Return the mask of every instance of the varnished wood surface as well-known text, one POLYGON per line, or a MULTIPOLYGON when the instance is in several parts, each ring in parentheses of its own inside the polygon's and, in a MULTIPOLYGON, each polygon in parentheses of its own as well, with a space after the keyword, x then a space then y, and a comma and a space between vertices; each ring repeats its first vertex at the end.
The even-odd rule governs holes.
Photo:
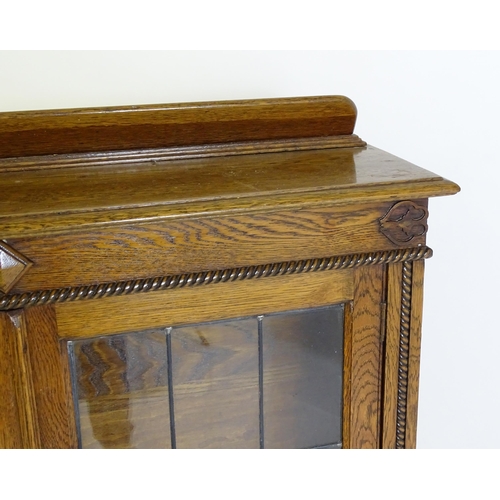
POLYGON ((0 313, 0 426, 0 448, 4 449, 11 448, 19 449, 25 447, 22 428, 22 408, 19 408, 16 383, 21 377, 19 372, 20 368, 17 365, 17 351, 14 340, 15 338, 15 325, 12 320, 11 313, 0 313))
POLYGON ((394 449, 396 446, 396 431, 398 384, 399 346, 401 319, 401 293, 402 263, 395 263, 387 266, 388 281, 387 292, 386 325, 384 355, 384 386, 382 442, 382 447, 388 449, 394 449))
MULTIPOLYGON (((428 197, 454 194, 460 189, 456 184, 364 143, 352 134, 357 111, 351 101, 340 96, 290 99, 0 114, 0 242, 33 264, 15 285, 12 279, 12 254, 1 268, 0 285, 17 299, 48 290, 60 291, 169 275, 404 248, 406 243, 380 232, 382 219, 395 203, 426 205, 428 197)), ((348 448, 415 447, 423 264, 406 262, 396 266, 366 265, 352 269, 287 275, 138 294, 31 307, 0 316, 0 446, 11 447, 76 448, 77 440, 66 339, 86 339, 137 330, 256 315, 345 302, 343 445, 348 448), (400 339, 410 343, 403 361, 396 359, 398 320, 400 339), (412 281, 401 292, 401 269, 413 269, 412 281)), ((81 405, 87 444, 95 447, 114 440, 113 430, 121 429, 118 446, 129 446, 134 435, 150 448, 155 444, 145 438, 150 416, 159 430, 169 417, 164 387, 89 396, 81 405), (130 415, 137 417, 130 428, 130 415)), ((231 435, 242 437, 237 428, 239 406, 252 391, 242 396, 217 378, 214 401, 230 395, 231 402, 212 406, 206 417, 227 406, 231 435)), ((176 390, 188 398, 212 383, 198 374, 198 352, 186 365, 187 378, 176 390)), ((214 445, 190 402, 183 414, 207 447, 214 445)), ((117 376, 119 364, 110 350, 100 356, 109 365, 104 376, 117 376)), ((237 348, 216 354, 229 357, 243 370, 242 353, 237 348)), ((396 220, 396 234, 413 221, 396 220)), ((423 233, 411 245, 426 245, 423 233)), ((116 387, 125 381, 119 375, 116 387)), ((184 444, 192 447, 198 438, 184 444)))
POLYGON ((406 420, 405 448, 416 448, 418 401, 420 362, 421 336, 423 301, 423 289, 424 269, 425 263, 422 261, 413 263, 410 326, 410 334, 409 357, 406 420))
POLYGON ((344 303, 343 353, 343 363, 342 386, 343 394, 342 399, 343 403, 342 414, 342 448, 347 449, 351 448, 351 404, 352 386, 354 382, 352 378, 353 349, 352 348, 353 320, 353 301, 344 303))
POLYGON ((27 270, 31 267, 32 263, 21 254, 5 244, 0 239, 0 293, 8 293, 13 286, 27 270))
POLYGON ((23 448, 41 448, 41 440, 38 420, 38 415, 32 369, 31 358, 34 354, 28 350, 28 332, 25 317, 22 310, 19 310, 10 312, 9 317, 12 324, 12 328, 10 337, 11 349, 15 350, 15 355, 13 365, 14 373, 13 379, 16 389, 19 413, 19 422, 22 436, 23 448))
POLYGON ((351 382, 349 443, 347 447, 352 448, 380 448, 381 388, 381 308, 383 288, 383 266, 377 266, 354 269, 354 291, 352 321, 352 353, 351 382))
POLYGON ((27 331, 26 346, 29 354, 37 415, 37 423, 39 430, 41 443, 44 448, 77 448, 77 440, 69 368, 69 362, 65 344, 60 341, 57 335, 57 325, 53 306, 41 306, 25 310, 24 317, 27 331))
MULTIPOLYGON (((12 289, 11 293, 48 289, 95 283, 97 278, 102 283, 124 280, 272 263, 354 253, 395 249, 396 245, 380 233, 378 220, 389 210, 391 203, 358 206, 308 209, 248 215, 187 219, 166 224, 150 224, 103 229, 83 235, 72 234, 10 240, 11 244, 31 258, 36 263, 12 289)), ((425 235, 412 240, 412 246, 425 243, 425 235)))
POLYGON ((195 145, 257 140, 344 135, 352 134, 356 118, 356 108, 351 100, 342 96, 319 96, 291 98, 188 103, 97 108, 15 112, 0 113, 0 156, 7 157, 84 152, 91 152, 195 145))
POLYGON ((10 173, 0 173, 0 238, 8 238, 57 232, 86 230, 91 225, 106 225, 134 220, 140 222, 205 214, 226 213, 234 214, 243 211, 268 211, 272 208, 300 206, 304 207, 388 200, 415 199, 456 193, 459 188, 453 183, 380 150, 370 147, 362 149, 345 149, 284 153, 276 153, 198 160, 182 160, 164 163, 147 162, 143 165, 81 168, 10 173))
POLYGON ((56 305, 59 336, 65 338, 78 338, 124 332, 140 329, 172 326, 223 319, 241 317, 339 303, 352 299, 353 292, 352 277, 353 269, 340 270, 282 276, 266 280, 248 280, 217 284, 207 287, 174 289, 141 295, 104 298, 96 302, 82 302, 64 303, 56 305))

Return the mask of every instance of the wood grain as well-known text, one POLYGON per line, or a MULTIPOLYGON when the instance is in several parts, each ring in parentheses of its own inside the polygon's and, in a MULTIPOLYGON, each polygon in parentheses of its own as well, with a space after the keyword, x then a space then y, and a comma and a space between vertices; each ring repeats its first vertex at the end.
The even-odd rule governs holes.
POLYGON ((279 276, 266 280, 247 280, 215 284, 208 287, 174 289, 139 295, 103 298, 96 302, 77 302, 57 304, 58 332, 62 338, 79 338, 131 331, 139 329, 172 326, 248 316, 339 303, 352 299, 352 269, 320 272, 279 276))
MULTIPOLYGON (((359 207, 352 206, 309 210, 299 210, 250 215, 191 219, 163 224, 151 224, 110 228, 81 235, 72 234, 13 240, 11 244, 31 258, 35 264, 14 287, 11 293, 56 288, 94 283, 97 278, 102 282, 107 282, 183 273, 305 259, 334 255, 395 249, 395 245, 379 232, 378 221, 390 207, 390 202, 359 207)), ((425 238, 414 242, 424 244, 425 238)))
POLYGON ((343 390, 342 427, 342 448, 347 449, 351 448, 351 405, 352 387, 354 383, 352 376, 353 351, 352 347, 353 329, 353 304, 352 300, 344 304, 344 319, 343 369, 342 380, 343 390))
MULTIPOLYGON (((4 256, 0 268, 0 288, 9 294, 1 304, 15 312, 0 315, 0 447, 72 448, 78 445, 66 340, 89 342, 98 356, 92 370, 87 365, 79 380, 88 393, 79 403, 83 435, 87 446, 153 446, 165 442, 148 438, 148 428, 167 439, 173 390, 166 403, 164 387, 151 382, 136 390, 127 389, 119 348, 110 344, 113 334, 251 316, 340 303, 345 303, 342 446, 348 448, 415 447, 423 264, 416 261, 411 279, 404 280, 404 292, 397 276, 412 268, 411 260, 387 268, 380 260, 370 261, 374 253, 406 249, 398 237, 391 241, 379 231, 384 217, 395 203, 426 205, 429 197, 458 193, 457 184, 366 144, 352 134, 357 112, 352 102, 342 96, 12 113, 0 113, 0 244, 4 256), (349 255, 364 254, 366 261, 354 269, 291 274, 214 284, 119 296, 115 294, 171 279, 195 274, 201 282, 206 272, 239 269, 285 262, 349 255), (13 249, 34 264, 16 281, 20 268, 4 248, 13 249), (95 293, 99 300, 65 301, 80 294, 87 297, 95 293), (93 392, 91 380, 100 380, 102 394, 93 392), (398 367, 395 358, 404 340, 398 367)), ((222 376, 197 375, 201 354, 175 338, 174 346, 188 351, 183 382, 175 389, 189 399, 198 392, 214 395, 204 422, 195 401, 178 414, 193 432, 183 445, 212 447, 223 434, 218 427, 213 435, 205 434, 206 423, 222 415, 240 446, 255 446, 254 428, 240 418, 239 412, 254 395, 254 378, 243 395, 222 376)), ((225 349, 217 340, 214 359, 228 358, 233 373, 245 388, 247 360, 253 359, 253 342, 225 349)), ((411 244, 425 249, 425 235, 419 230, 411 244)), ((139 366, 149 357, 138 348, 139 366)), ((225 363, 216 362, 213 373, 219 373, 225 363)), ((294 370, 289 377, 300 388, 294 370)), ((406 223, 396 231, 413 229, 406 223)))
POLYGON ((41 306, 25 310, 24 315, 27 333, 26 342, 26 347, 29 353, 35 401, 38 415, 38 426, 42 448, 76 448, 78 443, 75 424, 68 356, 65 344, 60 341, 57 335, 57 327, 54 306, 41 306))
POLYGON ((35 396, 35 391, 33 383, 33 376, 31 368, 31 355, 27 347, 28 335, 25 319, 23 311, 12 311, 9 316, 13 326, 12 335, 9 337, 16 355, 13 361, 13 367, 15 374, 13 378, 16 388, 19 413, 19 422, 23 439, 23 448, 41 448, 41 442, 35 396))
POLYGON ((405 448, 416 448, 418 401, 420 362, 421 335, 423 300, 424 261, 413 262, 411 306, 410 329, 409 362, 408 373, 407 406, 406 421, 405 448))
POLYGON ((22 420, 20 412, 24 409, 19 407, 16 384, 16 379, 19 380, 20 376, 17 365, 17 350, 15 344, 15 326, 11 319, 10 313, 0 313, 0 343, 1 347, 0 352, 0 448, 4 449, 9 448, 23 448, 25 444, 22 428, 22 420))
POLYGON ((91 164, 79 167, 0 173, 0 235, 5 239, 73 231, 79 233, 92 227, 135 222, 150 222, 193 216, 267 211, 271 209, 341 205, 393 200, 411 200, 456 193, 459 189, 457 185, 410 163, 370 146, 366 148, 347 148, 313 151, 302 151, 162 162, 154 159, 130 164, 107 165, 91 164))
POLYGON ((350 448, 376 448, 380 447, 379 427, 381 415, 381 335, 380 331, 381 321, 381 307, 383 288, 383 266, 375 266, 354 269, 354 291, 352 321, 352 360, 350 410, 350 448))
POLYGON ((384 381, 382 447, 388 449, 392 449, 396 448, 396 429, 398 386, 399 346, 401 318, 401 288, 402 266, 401 262, 387 265, 388 282, 387 291, 387 313, 385 338, 384 381))
POLYGON ((345 135, 352 134, 356 118, 356 107, 348 98, 341 96, 319 96, 313 97, 189 103, 137 106, 0 113, 0 145, 1 157, 7 157, 130 149, 136 149, 194 145, 269 139, 345 135))

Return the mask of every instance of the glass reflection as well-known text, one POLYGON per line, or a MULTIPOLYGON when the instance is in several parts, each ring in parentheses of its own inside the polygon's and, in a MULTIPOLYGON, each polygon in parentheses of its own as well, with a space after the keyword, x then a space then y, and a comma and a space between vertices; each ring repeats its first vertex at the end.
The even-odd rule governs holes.
POLYGON ((343 340, 343 305, 334 306, 232 320, 116 335, 67 342, 71 359, 76 413, 81 448, 339 448, 341 443, 343 340))

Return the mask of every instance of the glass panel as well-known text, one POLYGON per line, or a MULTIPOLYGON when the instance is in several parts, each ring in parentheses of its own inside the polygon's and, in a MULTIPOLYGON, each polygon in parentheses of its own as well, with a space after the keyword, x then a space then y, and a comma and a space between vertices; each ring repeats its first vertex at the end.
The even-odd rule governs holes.
POLYGON ((259 448, 259 389, 258 334, 257 322, 255 318, 251 318, 178 328, 173 329, 171 334, 172 354, 172 369, 176 443, 178 448, 259 448))
POLYGON ((343 352, 343 306, 339 305, 326 308, 305 310, 263 317, 264 433, 264 448, 302 448, 323 447, 341 442, 342 386, 343 352))
POLYGON ((80 443, 82 448, 294 448, 339 448, 341 443, 343 344, 343 305, 202 324, 71 341, 68 345, 72 363, 72 375, 80 443))
POLYGON ((69 347, 73 360, 73 381, 77 395, 77 417, 79 414, 81 448, 170 448, 170 432, 166 340, 165 331, 151 331, 149 332, 123 334, 94 339, 88 339, 69 342, 69 347))

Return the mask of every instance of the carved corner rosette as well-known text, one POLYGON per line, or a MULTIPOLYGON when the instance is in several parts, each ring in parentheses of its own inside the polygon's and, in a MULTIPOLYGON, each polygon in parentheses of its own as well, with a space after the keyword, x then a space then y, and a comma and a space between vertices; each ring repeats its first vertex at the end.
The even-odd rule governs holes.
POLYGON ((410 242, 414 243, 416 242, 423 243, 423 236, 426 234, 428 228, 427 224, 428 214, 427 208, 410 201, 403 201, 397 203, 389 210, 385 216, 379 219, 380 231, 385 236, 392 242, 398 245, 406 244, 410 242), (413 241, 422 239, 422 241, 413 241))
POLYGON ((21 254, 9 246, 3 241, 0 240, 0 294, 7 294, 23 275, 31 266, 32 262, 21 254))

